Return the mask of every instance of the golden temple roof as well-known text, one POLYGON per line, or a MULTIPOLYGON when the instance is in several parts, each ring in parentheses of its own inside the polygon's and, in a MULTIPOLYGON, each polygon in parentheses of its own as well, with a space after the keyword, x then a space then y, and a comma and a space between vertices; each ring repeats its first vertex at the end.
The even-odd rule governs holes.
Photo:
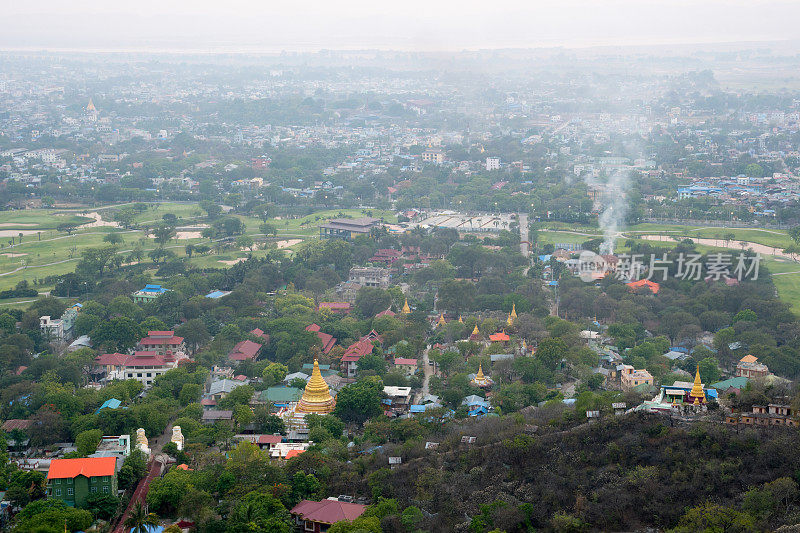
POLYGON ((479 335, 480 333, 477 324, 476 324, 473 330, 472 335, 479 335))
POLYGON ((689 397, 694 399, 694 404, 704 403, 706 402, 706 398, 702 384, 699 372, 699 365, 698 363, 694 382, 689 397))
POLYGON ((332 412, 335 406, 335 401, 329 391, 329 387, 322 377, 318 362, 315 358, 311 377, 307 383, 303 394, 295 409, 296 412, 303 413, 326 414, 332 412))
POLYGON ((411 312, 408 302, 406 297, 404 305, 402 309, 402 314, 410 314, 411 312))

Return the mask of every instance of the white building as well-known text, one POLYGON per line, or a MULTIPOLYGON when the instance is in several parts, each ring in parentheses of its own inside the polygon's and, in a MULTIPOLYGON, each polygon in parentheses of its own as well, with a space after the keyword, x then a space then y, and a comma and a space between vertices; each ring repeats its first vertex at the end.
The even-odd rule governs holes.
POLYGON ((498 170, 500 169, 500 157, 487 157, 485 166, 487 171, 498 170))

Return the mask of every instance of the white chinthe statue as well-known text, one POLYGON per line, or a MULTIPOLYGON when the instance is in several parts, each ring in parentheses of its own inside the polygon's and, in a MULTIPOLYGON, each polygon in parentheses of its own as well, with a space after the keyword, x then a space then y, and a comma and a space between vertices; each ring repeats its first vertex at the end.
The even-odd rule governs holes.
POLYGON ((179 451, 183 450, 184 446, 184 437, 182 434, 180 426, 173 426, 172 431, 171 442, 175 443, 179 451))

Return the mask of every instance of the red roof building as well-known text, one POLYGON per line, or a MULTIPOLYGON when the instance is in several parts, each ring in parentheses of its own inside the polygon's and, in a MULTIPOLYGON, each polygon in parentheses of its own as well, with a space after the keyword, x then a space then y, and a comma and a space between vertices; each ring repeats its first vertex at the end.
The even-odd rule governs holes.
POLYGON ((270 336, 270 335, 266 333, 262 330, 260 328, 256 328, 249 333, 265 340, 265 344, 269 344, 270 336))
POLYGON ((303 500, 290 510, 290 514, 294 517, 297 526, 302 527, 303 531, 318 533, 326 532, 330 525, 344 520, 351 521, 359 517, 364 513, 366 506, 359 504, 338 501, 337 499, 317 501, 303 500))
POLYGON ((361 357, 372 353, 374 347, 373 342, 377 341, 382 344, 382 337, 373 330, 371 332, 349 346, 341 358, 341 365, 342 371, 346 373, 346 377, 354 377, 356 374, 357 364, 361 357))
POLYGON ((377 263, 382 263, 388 266, 392 265, 395 262, 400 258, 402 254, 400 251, 392 249, 379 249, 369 260, 370 262, 377 263))
POLYGON ((305 328, 306 331, 315 333, 322 343, 322 352, 327 355, 331 350, 337 341, 337 339, 331 335, 320 331, 320 326, 316 324, 311 324, 305 328))
POLYGON ((172 354, 161 354, 156 351, 149 350, 147 351, 138 351, 133 354, 122 354, 118 353, 98 355, 95 359, 95 363, 105 371, 107 381, 117 379, 121 380, 134 379, 139 381, 146 387, 151 386, 157 377, 168 370, 176 367, 178 363, 172 354))
POLYGON ((137 346, 138 350, 153 351, 161 355, 173 354, 185 351, 184 337, 179 337, 174 335, 174 331, 148 331, 148 336, 140 340, 137 346))
POLYGON ((395 317, 396 315, 391 309, 387 309, 375 315, 377 319, 378 318, 386 316, 391 317, 395 317))
POLYGON ((236 344, 228 354, 228 358, 233 361, 255 360, 256 356, 262 345, 249 340, 245 340, 236 344))
POLYGON ((2 424, 2 430, 6 432, 10 432, 14 430, 27 430, 31 425, 32 421, 25 419, 9 419, 2 424))

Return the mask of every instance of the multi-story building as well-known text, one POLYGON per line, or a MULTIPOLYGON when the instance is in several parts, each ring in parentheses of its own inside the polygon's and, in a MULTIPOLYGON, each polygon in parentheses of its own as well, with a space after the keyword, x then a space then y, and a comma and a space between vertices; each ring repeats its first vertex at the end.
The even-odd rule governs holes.
POLYGON ((387 288, 390 282, 390 274, 388 269, 377 267, 354 267, 350 269, 348 282, 356 283, 362 286, 372 287, 387 288))
POLYGON ((116 353, 99 355, 95 358, 95 362, 105 373, 105 381, 134 379, 141 382, 146 388, 152 386, 156 378, 169 370, 177 367, 178 360, 172 354, 162 355, 158 354, 154 351, 138 351, 133 354, 126 354, 116 353))
POLYGON ((53 341, 70 341, 73 337, 74 322, 82 305, 77 303, 65 310, 60 319, 52 319, 51 316, 44 316, 40 317, 40 328, 45 336, 53 341))
POLYGON ((135 303, 145 303, 154 300, 169 290, 159 285, 153 284, 147 284, 144 288, 132 294, 132 298, 135 303))
POLYGON ((770 374, 769 368, 764 364, 758 362, 758 358, 752 355, 747 355, 742 357, 737 365, 735 373, 736 377, 756 378, 769 376, 770 374))
POLYGON ((770 404, 766 406, 760 405, 752 405, 752 413, 736 413, 726 416, 726 423, 734 424, 769 426, 783 426, 796 427, 800 426, 800 421, 795 411, 790 405, 780 404, 770 404))
POLYGON ((333 219, 324 224, 320 225, 320 237, 326 239, 336 239, 350 240, 359 235, 368 235, 373 227, 377 226, 379 222, 378 219, 366 217, 355 219, 333 219))
POLYGON ((167 331, 148 331, 148 337, 142 338, 136 346, 139 350, 156 352, 156 354, 161 356, 172 355, 185 352, 185 345, 183 337, 175 336, 173 330, 167 331))
POLYGON ((487 171, 498 170, 500 169, 500 157, 487 157, 485 165, 487 171))
POLYGON ((436 164, 440 164, 444 163, 444 153, 440 150, 432 149, 428 149, 422 153, 422 159, 424 162, 428 162, 436 164))
POLYGON ((643 369, 637 370, 633 367, 629 365, 624 365, 620 373, 620 386, 623 391, 629 391, 635 387, 644 384, 654 385, 654 378, 648 371, 643 369))
POLYGON ((55 499, 59 499, 65 502, 68 506, 75 507, 82 505, 88 496, 95 493, 116 495, 117 491, 116 462, 116 457, 57 459, 51 461, 47 477, 47 497, 55 499))

